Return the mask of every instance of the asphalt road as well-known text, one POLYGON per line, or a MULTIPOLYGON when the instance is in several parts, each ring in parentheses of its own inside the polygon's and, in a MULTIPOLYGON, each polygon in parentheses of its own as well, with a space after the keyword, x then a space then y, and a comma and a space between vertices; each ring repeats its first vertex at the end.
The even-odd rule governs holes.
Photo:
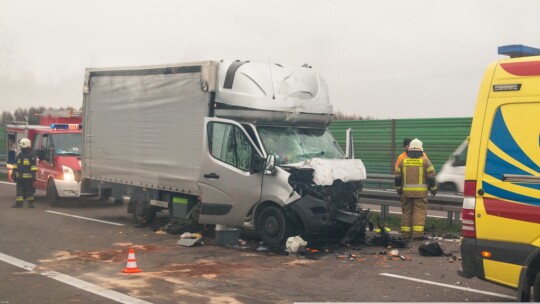
MULTIPOLYGON (((27 303, 277 303, 308 302, 502 302, 515 301, 515 290, 475 279, 466 280, 455 274, 460 267, 459 259, 452 263, 447 257, 420 257, 417 250, 420 242, 410 243, 408 247, 400 249, 400 254, 412 260, 406 261, 380 253, 389 249, 381 247, 348 247, 328 246, 320 247, 321 254, 314 259, 282 254, 278 251, 256 251, 260 244, 255 240, 248 240, 246 248, 226 248, 215 246, 215 240, 211 232, 205 232, 202 243, 193 247, 183 247, 176 244, 180 236, 144 228, 135 228, 133 222, 126 212, 126 206, 116 206, 111 203, 94 200, 65 200, 60 207, 50 207, 45 201, 44 193, 37 193, 36 208, 11 209, 16 189, 12 184, 0 183, 0 297, 0 304, 27 303), (120 271, 127 267, 128 248, 134 248, 137 266, 142 272, 135 274, 125 274, 120 271)), ((440 241, 445 251, 453 253, 459 258, 459 242, 440 241)))

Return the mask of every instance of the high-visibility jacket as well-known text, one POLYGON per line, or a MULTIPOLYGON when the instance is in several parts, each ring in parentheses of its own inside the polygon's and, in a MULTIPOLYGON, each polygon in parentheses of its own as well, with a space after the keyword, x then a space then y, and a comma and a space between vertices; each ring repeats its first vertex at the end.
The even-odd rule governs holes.
POLYGON ((435 180, 435 169, 428 157, 424 155, 418 158, 413 158, 408 156, 401 160, 395 173, 395 189, 402 192, 402 197, 415 198, 420 198, 427 197, 428 189, 432 191, 437 191, 437 186, 435 180))
POLYGON ((37 171, 36 158, 30 149, 23 149, 17 157, 13 166, 13 173, 16 177, 16 180, 31 180, 35 179, 36 173, 37 171))
MULTIPOLYGON (((405 151, 399 155, 395 163, 395 167, 394 169, 395 171, 393 172, 397 171, 399 165, 402 160, 406 157, 407 157, 407 152, 405 151)), ((423 155, 427 157, 427 154, 423 153, 423 155)))

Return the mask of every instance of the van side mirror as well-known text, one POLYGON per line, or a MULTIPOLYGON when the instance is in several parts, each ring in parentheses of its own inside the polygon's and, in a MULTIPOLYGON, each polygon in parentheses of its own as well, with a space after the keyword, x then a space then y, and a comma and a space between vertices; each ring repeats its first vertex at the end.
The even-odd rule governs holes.
POLYGON ((354 144, 352 134, 352 129, 350 128, 349 127, 346 131, 346 149, 345 158, 348 159, 354 159, 354 144))
POLYGON ((266 175, 274 175, 275 171, 275 155, 273 154, 268 154, 267 158, 266 159, 264 173, 266 175))

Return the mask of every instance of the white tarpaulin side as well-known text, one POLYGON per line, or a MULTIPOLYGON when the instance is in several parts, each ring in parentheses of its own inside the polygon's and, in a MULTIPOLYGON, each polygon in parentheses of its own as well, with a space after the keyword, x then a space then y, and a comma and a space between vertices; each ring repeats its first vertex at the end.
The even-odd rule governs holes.
POLYGON ((204 80, 203 73, 216 74, 209 71, 209 67, 216 67, 215 62, 209 62, 204 66, 198 65, 178 67, 116 70, 112 69, 96 70, 87 70, 84 101, 84 132, 83 174, 87 178, 117 182, 139 186, 195 193, 199 191, 196 182, 199 176, 203 131, 203 119, 207 115, 210 93, 206 91, 212 88, 214 79, 209 82, 204 80))

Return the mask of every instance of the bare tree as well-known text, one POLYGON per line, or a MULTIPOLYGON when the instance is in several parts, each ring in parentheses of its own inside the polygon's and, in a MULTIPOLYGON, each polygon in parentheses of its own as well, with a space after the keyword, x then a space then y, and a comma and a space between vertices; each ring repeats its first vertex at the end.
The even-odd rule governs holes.
POLYGON ((0 126, 4 127, 8 124, 12 122, 14 119, 13 115, 8 111, 3 111, 1 117, 0 126))

